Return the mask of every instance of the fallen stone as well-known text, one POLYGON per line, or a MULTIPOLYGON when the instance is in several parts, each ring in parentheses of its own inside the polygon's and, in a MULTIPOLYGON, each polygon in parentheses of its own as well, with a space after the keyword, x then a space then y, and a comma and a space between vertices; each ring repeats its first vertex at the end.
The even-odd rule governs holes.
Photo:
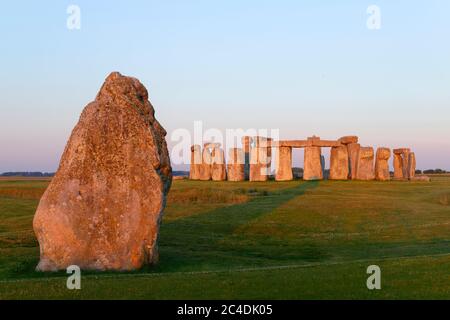
POLYGON ((159 229, 167 194, 171 186, 172 172, 165 138, 166 132, 155 118, 153 106, 148 100, 148 91, 137 79, 123 76, 118 73, 111 73, 106 80, 94 101, 86 106, 76 126, 73 131, 61 159, 59 169, 41 199, 32 223, 40 246, 40 260, 36 270, 45 271, 65 270, 68 266, 77 265, 82 269, 99 270, 134 270, 146 265, 158 262, 158 243, 159 229))
POLYGON ((416 176, 412 178, 411 177, 411 181, 424 182, 429 182, 431 181, 430 177, 426 176, 416 176))

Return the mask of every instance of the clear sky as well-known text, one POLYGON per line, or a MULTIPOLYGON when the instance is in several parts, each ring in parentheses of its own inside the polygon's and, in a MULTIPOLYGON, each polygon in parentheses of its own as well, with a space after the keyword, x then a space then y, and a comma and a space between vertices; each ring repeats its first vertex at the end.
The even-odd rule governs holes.
POLYGON ((372 0, 324 1, 212 0, 108 1, 17 1, 2 2, 0 13, 0 172, 33 170, 54 171, 72 129, 85 105, 93 100, 105 77, 113 70, 139 78, 147 86, 158 119, 169 133, 167 140, 176 128, 192 130, 194 121, 201 120, 205 128, 279 128, 281 138, 304 138, 314 134, 323 138, 333 139, 350 134, 358 134, 363 145, 413 148, 417 155, 419 168, 450 168, 450 1, 372 0), (81 30, 69 30, 66 25, 67 7, 73 3, 81 8, 81 30), (377 5, 381 11, 381 30, 369 30, 366 24, 369 17, 366 11, 370 5, 377 5))

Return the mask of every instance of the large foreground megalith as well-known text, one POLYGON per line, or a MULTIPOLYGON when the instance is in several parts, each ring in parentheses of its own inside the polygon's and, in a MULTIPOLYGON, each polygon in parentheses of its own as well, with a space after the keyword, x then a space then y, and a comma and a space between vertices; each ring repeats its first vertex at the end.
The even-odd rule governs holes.
POLYGON ((58 171, 41 199, 34 218, 33 225, 40 247, 40 261, 36 269, 43 271, 52 271, 64 269, 71 265, 77 265, 82 269, 105 270, 132 270, 158 261, 158 237, 161 218, 172 179, 170 161, 165 139, 166 132, 155 118, 153 106, 148 100, 148 92, 137 79, 123 76, 118 73, 112 73, 106 80, 94 101, 87 105, 71 135, 62 157, 58 171))

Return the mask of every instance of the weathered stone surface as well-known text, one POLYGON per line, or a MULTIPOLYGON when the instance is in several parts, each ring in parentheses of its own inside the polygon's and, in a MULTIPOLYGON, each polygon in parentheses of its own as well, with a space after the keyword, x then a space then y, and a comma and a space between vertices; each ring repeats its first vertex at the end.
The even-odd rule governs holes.
POLYGON ((331 149, 330 166, 330 173, 329 180, 347 180, 349 175, 349 161, 348 150, 346 146, 339 147, 335 147, 331 149))
POLYGON ((354 144, 358 143, 358 139, 359 140, 357 136, 346 136, 342 137, 338 140, 340 143, 345 145, 354 144))
POLYGON ((394 179, 398 180, 399 179, 403 179, 403 165, 402 154, 400 153, 394 153, 394 179))
POLYGON ((411 152, 410 154, 409 152, 408 169, 408 177, 409 179, 413 179, 415 176, 416 166, 416 162, 415 153, 411 152))
POLYGON ((71 135, 62 157, 58 171, 41 199, 33 221, 34 230, 40 245, 40 261, 36 269, 43 271, 65 270, 69 265, 77 265, 82 269, 105 270, 132 270, 158 261, 158 237, 161 218, 172 178, 169 156, 165 139, 166 132, 154 117, 154 108, 148 100, 148 93, 144 86, 135 78, 125 77, 118 73, 111 73, 104 83, 94 102, 87 105, 71 135))
POLYGON ((267 147, 265 143, 270 140, 263 137, 254 137, 253 141, 254 141, 255 145, 250 152, 250 181, 267 181, 270 173, 270 162, 271 164, 270 153, 271 153, 270 148, 267 147))
POLYGON ((191 148, 191 159, 190 168, 189 179, 194 180, 198 180, 200 179, 200 175, 202 159, 202 155, 201 146, 199 145, 193 145, 191 148))
POLYGON ((203 181, 207 181, 211 180, 212 176, 212 151, 209 147, 204 147, 202 153, 202 162, 200 166, 199 167, 199 180, 203 181))
POLYGON ((228 181, 244 181, 245 179, 245 159, 244 150, 240 148, 231 148, 229 151, 229 159, 227 167, 228 169, 227 175, 228 177, 228 181))
POLYGON ((424 182, 429 182, 431 181, 430 177, 422 175, 420 176, 413 176, 415 177, 411 178, 411 181, 424 182))
POLYGON ((213 181, 224 181, 227 179, 226 172, 226 165, 225 161, 224 152, 220 147, 216 147, 212 149, 212 168, 211 177, 213 181))
POLYGON ((395 154, 400 154, 409 153, 410 151, 410 149, 408 148, 396 148, 398 149, 394 149, 393 152, 395 154))
POLYGON ((304 168, 303 179, 308 181, 315 180, 323 180, 323 170, 321 160, 321 147, 306 147, 304 154, 304 168))
POLYGON ((349 158, 349 171, 350 169, 349 175, 350 179, 354 180, 357 179, 358 162, 359 160, 360 144, 356 143, 352 143, 347 145, 347 147, 349 158))
POLYGON ((250 172, 250 155, 252 140, 252 138, 248 136, 246 136, 242 138, 242 142, 244 154, 244 163, 245 179, 248 180, 249 180, 250 172))
POLYGON ((361 147, 359 152, 359 156, 357 174, 357 179, 360 180, 374 180, 375 176, 374 169, 374 149, 371 147, 361 147))
POLYGON ((267 158, 267 148, 260 148, 252 147, 250 154, 250 181, 267 181, 269 173, 267 170, 267 164, 266 166, 267 158))
POLYGON ((288 181, 293 180, 292 161, 292 148, 290 147, 281 147, 279 148, 278 148, 276 165, 277 163, 275 178, 278 181, 288 181))
POLYGON ((377 151, 376 155, 375 170, 375 179, 381 181, 389 181, 390 179, 389 161, 391 154, 391 152, 389 148, 378 148, 377 151))
POLYGON ((403 152, 401 156, 402 160, 402 174, 404 179, 409 179, 409 174, 408 170, 409 168, 410 150, 403 152))

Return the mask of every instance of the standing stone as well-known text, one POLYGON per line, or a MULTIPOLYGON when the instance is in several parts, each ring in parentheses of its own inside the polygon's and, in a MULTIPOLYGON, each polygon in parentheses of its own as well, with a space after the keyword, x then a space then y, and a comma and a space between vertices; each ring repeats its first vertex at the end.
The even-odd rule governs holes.
POLYGON ((359 160, 360 144, 356 143, 351 143, 347 145, 347 147, 349 158, 349 175, 350 179, 355 180, 357 179, 358 161, 359 160))
POLYGON ((402 166, 403 178, 405 179, 409 179, 409 170, 408 172, 409 167, 410 151, 408 150, 409 151, 404 151, 402 155, 402 166))
POLYGON ((371 147, 361 147, 360 149, 359 156, 357 174, 357 179, 360 180, 374 180, 375 178, 374 167, 374 149, 371 147))
POLYGON ((199 167, 199 180, 203 181, 207 181, 211 180, 212 174, 212 155, 211 150, 206 144, 203 149, 202 156, 202 162, 200 166, 199 167))
POLYGON ((245 180, 249 180, 250 172, 250 155, 252 140, 252 138, 248 136, 246 136, 242 138, 242 142, 244 154, 244 164, 245 176, 245 180))
POLYGON ((388 148, 378 148, 377 151, 376 155, 375 172, 375 176, 376 180, 383 181, 390 181, 389 160, 391 156, 391 150, 388 148))
POLYGON ((193 145, 191 148, 191 161, 190 168, 189 179, 194 180, 198 180, 200 179, 200 175, 202 159, 202 155, 201 146, 199 145, 193 145))
POLYGON ((168 192, 171 186, 172 172, 165 138, 166 132, 155 118, 153 106, 148 100, 148 91, 137 79, 123 76, 117 72, 109 75, 94 101, 86 106, 69 140, 64 152, 57 172, 41 199, 32 223, 40 246, 40 261, 36 270, 45 271, 65 270, 69 265, 76 265, 83 269, 98 270, 136 270, 147 264, 155 264, 158 260, 158 239, 160 223, 168 192))
POLYGON ((288 181, 293 180, 292 161, 292 147, 280 147, 278 148, 277 157, 277 164, 276 173, 275 177, 276 181, 288 181))
POLYGON ((303 180, 309 181, 314 180, 323 180, 323 171, 321 157, 321 147, 306 147, 304 153, 304 167, 303 180))
POLYGON ((228 171, 227 175, 228 177, 228 181, 244 181, 245 179, 245 158, 243 149, 239 148, 231 148, 229 151, 229 157, 228 166, 227 164, 228 171))
POLYGON ((346 146, 342 146, 338 147, 334 147, 331 149, 330 166, 330 173, 329 180, 347 180, 349 175, 349 161, 348 150, 346 146))
POLYGON ((212 169, 211 176, 213 181, 225 181, 227 177, 226 176, 226 167, 224 153, 223 148, 222 150, 220 147, 216 147, 212 149, 212 169))
POLYGON ((413 152, 409 153, 408 170, 408 178, 412 180, 415 178, 416 164, 416 159, 415 154, 416 153, 413 152))
POLYGON ((397 153, 394 153, 394 179, 403 179, 403 164, 402 155, 397 153))
POLYGON ((250 156, 250 181, 267 181, 268 179, 270 167, 270 160, 268 148, 266 142, 268 141, 267 138, 259 137, 254 137, 255 145, 252 149, 251 147, 250 156))
POLYGON ((394 178, 397 179, 408 179, 409 177, 408 169, 409 167, 409 161, 410 149, 408 148, 399 148, 393 150, 394 156, 394 178))

